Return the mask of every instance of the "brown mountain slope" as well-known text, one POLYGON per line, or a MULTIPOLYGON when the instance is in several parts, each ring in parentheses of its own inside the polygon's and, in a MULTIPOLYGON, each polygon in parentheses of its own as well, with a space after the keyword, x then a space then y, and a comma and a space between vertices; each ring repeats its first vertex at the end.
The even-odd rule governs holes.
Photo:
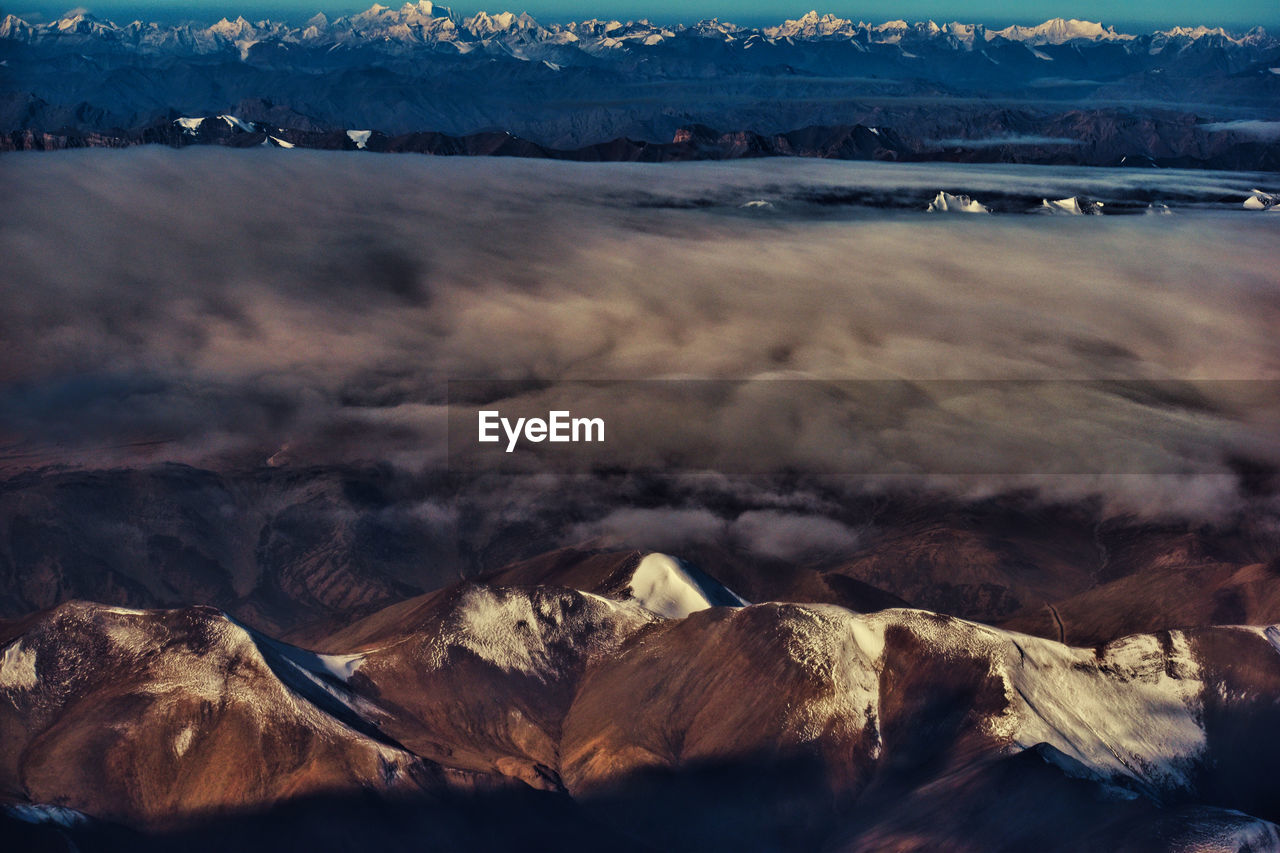
POLYGON ((558 758, 561 722, 575 693, 578 679, 591 661, 612 654, 624 641, 658 618, 635 604, 557 587, 511 588, 466 584, 425 596, 367 618, 328 639, 329 647, 354 649, 359 656, 359 668, 349 682, 352 689, 387 715, 383 729, 412 751, 448 766, 514 777, 534 787, 562 791, 558 758))
POLYGON ((1002 627, 1043 636, 1063 637, 1068 643, 1087 644, 1103 642, 1126 633, 1154 631, 1178 627, 1224 624, 1269 624, 1280 620, 1280 561, 1243 565, 1213 561, 1152 565, 1138 572, 1039 608, 1030 607, 1003 623, 1002 627))
MULTIPOLYGON (((413 834, 451 809, 453 849, 508 850, 516 837, 488 831, 510 813, 545 833, 552 813, 566 850, 589 850, 621 840, 650 850, 1080 849, 1081 845, 1115 850, 1270 849, 1280 844, 1280 799, 1272 782, 1280 751, 1271 734, 1280 723, 1280 627, 1219 627, 1136 635, 1083 649, 926 611, 894 608, 864 615, 833 605, 776 603, 710 608, 702 595, 724 589, 672 557, 651 555, 591 561, 627 567, 616 599, 563 587, 463 584, 387 608, 330 637, 327 654, 316 654, 251 632, 209 608, 146 612, 75 603, 0 628, 0 791, 8 818, 56 822, 63 810, 143 831, 145 838, 206 844, 266 834, 239 847, 271 850, 295 833, 313 840, 319 825, 333 827, 325 849, 413 849, 413 834), (534 811, 516 792, 546 798, 534 811)), ((90 829, 58 829, 78 845, 90 829)))
POLYGON ((277 659, 274 669, 258 638, 217 611, 201 607, 169 611, 135 611, 73 601, 5 631, 0 695, 0 793, 36 803, 63 803, 101 819, 154 829, 170 828, 199 817, 265 806, 301 796, 342 791, 443 790, 446 774, 363 726, 349 726, 324 707, 334 699, 299 667, 292 687, 275 672, 293 665, 277 659))

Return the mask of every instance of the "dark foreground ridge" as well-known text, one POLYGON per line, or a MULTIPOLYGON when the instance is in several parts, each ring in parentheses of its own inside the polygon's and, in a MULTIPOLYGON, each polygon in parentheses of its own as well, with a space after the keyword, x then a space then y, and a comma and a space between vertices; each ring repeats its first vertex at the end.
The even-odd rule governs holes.
POLYGON ((151 144, 180 148, 195 145, 214 145, 238 148, 261 147, 427 154, 437 156, 497 156, 584 162, 632 162, 653 163, 782 157, 909 162, 966 162, 1154 168, 1189 168, 1252 171, 1280 171, 1280 143, 1227 133, 1211 133, 1191 115, 1172 112, 1151 115, 1118 108, 1068 111, 1045 119, 1026 118, 1017 124, 1035 124, 1043 136, 1037 142, 1010 135, 1008 142, 971 147, 961 139, 939 142, 888 127, 863 125, 815 125, 773 135, 749 130, 724 131, 698 124, 679 128, 668 143, 623 137, 574 148, 555 148, 501 130, 458 135, 434 131, 392 134, 376 130, 351 131, 328 128, 309 118, 260 100, 238 103, 233 112, 193 117, 173 115, 134 129, 82 130, 65 127, 57 131, 13 130, 0 137, 0 150, 12 151, 126 147, 151 144))

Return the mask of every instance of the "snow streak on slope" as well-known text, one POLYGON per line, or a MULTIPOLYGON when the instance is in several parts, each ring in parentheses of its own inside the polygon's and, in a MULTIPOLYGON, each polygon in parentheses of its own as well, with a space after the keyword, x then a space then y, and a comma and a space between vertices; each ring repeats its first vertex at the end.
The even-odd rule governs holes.
POLYGON ((717 606, 744 606, 746 602, 727 588, 677 558, 662 553, 651 553, 642 559, 632 576, 630 585, 631 597, 643 607, 666 618, 683 618, 691 613, 717 606))
POLYGON ((1273 625, 1264 627, 1248 627, 1241 629, 1259 633, 1280 655, 1280 626, 1273 625))
POLYGON ((6 648, 0 661, 0 691, 11 689, 30 689, 37 683, 36 656, 34 650, 23 649, 22 641, 18 640, 12 643, 6 648))
POLYGON ((255 127, 249 123, 235 116, 226 114, 222 114, 217 117, 227 123, 227 125, 233 129, 238 129, 244 132, 252 133, 256 131, 255 127))
POLYGON ((234 624, 252 637, 264 660, 274 673, 287 687, 305 697, 323 711, 362 731, 368 721, 382 716, 381 710, 370 702, 355 695, 347 686, 352 677, 366 661, 367 653, 336 655, 316 653, 275 640, 227 617, 234 624))

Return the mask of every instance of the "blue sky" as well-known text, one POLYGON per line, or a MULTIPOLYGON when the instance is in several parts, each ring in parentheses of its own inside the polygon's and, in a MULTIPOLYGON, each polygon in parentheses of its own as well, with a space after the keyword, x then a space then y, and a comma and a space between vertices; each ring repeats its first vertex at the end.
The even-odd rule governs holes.
MULTIPOLYGON (((1075 17, 1115 24, 1130 29, 1196 24, 1241 26, 1280 24, 1280 4, 1274 0, 1237 0, 1209 5, 1200 0, 1132 0, 1123 4, 1098 0, 1025 0, 1016 3, 1009 0, 907 0, 903 2, 868 0, 861 2, 833 2, 816 8, 845 17, 875 21, 902 17, 911 20, 957 20, 991 24, 1034 23, 1053 17, 1075 17)), ((539 20, 560 21, 590 17, 629 19, 645 16, 656 22, 674 22, 716 17, 744 24, 774 23, 799 16, 815 5, 815 0, 793 3, 768 0, 564 0, 493 0, 487 3, 455 2, 454 9, 467 15, 482 8, 488 11, 527 11, 539 20)), ((157 2, 153 0, 85 0, 80 4, 102 17, 120 20, 139 18, 167 21, 186 19, 213 20, 221 16, 302 20, 319 10, 331 15, 347 14, 367 8, 374 1, 348 2, 329 0, 193 0, 183 3, 157 2)), ((75 3, 18 0, 0 5, 0 12, 45 19, 57 17, 75 3)), ((397 5, 404 0, 381 0, 386 5, 397 5)))

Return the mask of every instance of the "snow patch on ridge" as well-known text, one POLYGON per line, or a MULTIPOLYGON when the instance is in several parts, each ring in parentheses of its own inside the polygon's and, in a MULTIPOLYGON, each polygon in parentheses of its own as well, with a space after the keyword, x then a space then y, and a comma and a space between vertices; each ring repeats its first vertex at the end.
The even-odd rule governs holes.
POLYGON ((1207 745, 1201 722, 1203 685, 1200 667, 1183 632, 1171 632, 1164 643, 1158 635, 1137 635, 1113 642, 1100 650, 1073 648, 1060 643, 922 611, 899 609, 836 618, 842 608, 829 606, 821 611, 805 607, 828 616, 831 630, 843 632, 844 672, 832 671, 842 684, 870 685, 858 668, 878 673, 882 666, 884 636, 891 625, 909 630, 933 656, 970 658, 989 661, 991 675, 1003 682, 1007 705, 1001 713, 986 720, 987 733, 1018 751, 1046 743, 1104 778, 1126 777, 1152 793, 1189 788, 1192 768, 1207 745))
POLYGON ((357 672, 365 660, 365 654, 330 655, 307 652, 318 663, 319 667, 335 678, 346 683, 357 672))
POLYGON ((191 726, 187 726, 175 737, 173 743, 175 754, 179 757, 184 756, 193 741, 194 735, 194 728, 191 726))
POLYGON ((809 604, 797 607, 798 615, 785 623, 792 633, 787 637, 788 656, 832 688, 830 693, 795 709, 797 727, 804 739, 815 740, 826 734, 832 720, 871 730, 873 737, 872 757, 878 757, 881 749, 880 726, 880 683, 885 645, 884 624, 873 616, 863 616, 834 605, 809 604))
POLYGON ((226 114, 222 114, 217 117, 226 122, 229 127, 251 133, 256 132, 255 128, 250 124, 235 116, 226 114))
POLYGON ((34 650, 24 649, 21 639, 7 646, 0 661, 0 690, 27 690, 35 687, 38 681, 36 666, 36 654, 34 650))
POLYGON ((1280 626, 1272 625, 1264 629, 1264 637, 1268 640, 1278 653, 1280 653, 1280 626))
POLYGON ((530 590, 476 586, 465 587, 450 618, 427 648, 427 664, 437 670, 449 664, 453 649, 462 649, 505 672, 523 674, 546 683, 563 675, 566 667, 579 660, 613 652, 631 634, 653 621, 653 616, 633 602, 621 602, 576 591, 541 588, 530 590))
POLYGON ((747 602, 712 579, 675 557, 655 552, 644 557, 634 571, 630 583, 630 597, 645 608, 666 618, 683 618, 694 612, 708 609, 714 606, 745 606, 747 602))
MULTIPOLYGON (((991 676, 1003 683, 1006 706, 983 724, 988 734, 1017 752, 1045 743, 1104 779, 1125 778, 1153 795, 1190 788, 1194 767, 1208 744, 1201 721, 1204 686, 1200 667, 1184 632, 1126 637, 1097 650, 1079 648, 924 611, 896 609, 863 615, 832 605, 793 606, 798 615, 784 620, 788 657, 814 675, 816 682, 830 685, 831 694, 795 712, 801 729, 815 735, 833 721, 866 727, 878 744, 879 680, 884 664, 888 628, 907 629, 930 657, 987 660, 991 676)), ((1280 625, 1271 636, 1257 629, 1280 649, 1280 625)))
POLYGON ((1200 721, 1203 684, 1185 634, 1170 631, 1167 648, 1156 635, 1135 635, 1108 644, 1099 654, 1034 637, 1006 634, 1002 650, 993 658, 994 672, 1005 681, 1009 705, 1004 714, 990 721, 992 732, 1023 749, 1045 742, 1105 777, 1128 777, 1154 791, 1190 788, 1189 770, 1207 745, 1200 721))

